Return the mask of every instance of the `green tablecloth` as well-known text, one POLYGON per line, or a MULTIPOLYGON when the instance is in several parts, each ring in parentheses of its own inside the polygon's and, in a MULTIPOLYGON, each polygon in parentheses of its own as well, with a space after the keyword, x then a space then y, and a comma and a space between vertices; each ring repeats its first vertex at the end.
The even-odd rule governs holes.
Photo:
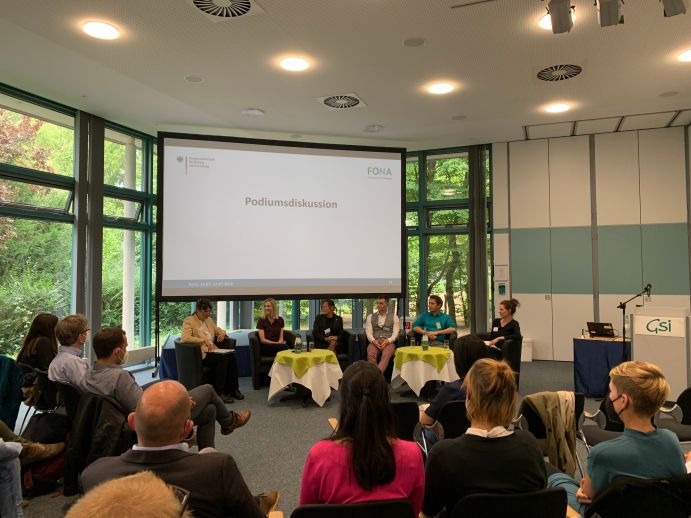
POLYGON ((451 355, 450 349, 446 349, 434 346, 430 346, 427 351, 423 351, 421 346, 408 346, 404 347, 400 347, 396 350, 394 362, 396 368, 400 370, 403 364, 410 361, 423 361, 433 366, 440 372, 449 359, 451 355))
POLYGON ((312 367, 318 364, 326 362, 338 364, 337 356, 331 351, 327 349, 315 349, 309 352, 294 353, 288 350, 278 352, 275 358, 275 362, 291 367, 296 376, 300 378, 312 367))

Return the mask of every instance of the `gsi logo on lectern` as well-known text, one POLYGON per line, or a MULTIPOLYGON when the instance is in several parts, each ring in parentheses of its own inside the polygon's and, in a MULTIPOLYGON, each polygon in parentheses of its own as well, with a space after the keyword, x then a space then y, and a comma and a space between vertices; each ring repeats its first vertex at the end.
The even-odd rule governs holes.
POLYGON ((639 316, 635 318, 634 333, 640 335, 648 335, 666 337, 684 337, 686 332, 685 327, 685 318, 647 316, 643 317, 639 316))
POLYGON ((664 333, 672 333, 672 322, 670 319, 664 320, 657 318, 655 318, 648 321, 645 326, 647 331, 655 334, 664 333))

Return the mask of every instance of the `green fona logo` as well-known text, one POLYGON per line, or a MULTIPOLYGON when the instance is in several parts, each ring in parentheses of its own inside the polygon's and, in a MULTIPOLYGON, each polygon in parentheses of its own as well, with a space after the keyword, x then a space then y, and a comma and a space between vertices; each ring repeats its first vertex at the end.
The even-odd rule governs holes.
POLYGON ((368 176, 373 177, 392 177, 392 173, 390 168, 376 167, 368 167, 368 176))

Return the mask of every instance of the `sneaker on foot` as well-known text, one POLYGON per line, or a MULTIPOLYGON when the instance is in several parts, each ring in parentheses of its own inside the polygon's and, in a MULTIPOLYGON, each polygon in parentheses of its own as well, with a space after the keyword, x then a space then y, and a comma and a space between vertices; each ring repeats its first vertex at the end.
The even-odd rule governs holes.
POLYGON ((231 433, 236 429, 245 425, 249 420, 251 416, 251 410, 244 410, 242 411, 233 413, 228 423, 221 426, 221 432, 223 435, 227 435, 231 433))
POLYGON ((233 404, 234 402, 234 400, 232 396, 228 394, 221 394, 220 396, 222 400, 225 404, 233 404))
POLYGON ((267 491, 260 494, 256 496, 262 515, 268 516, 269 513, 276 510, 277 507, 280 500, 280 495, 278 491, 271 490, 273 491, 267 491))
POLYGON ((65 446, 64 442, 49 444, 45 444, 34 442, 22 443, 22 450, 19 456, 21 465, 23 465, 49 459, 57 455, 62 452, 65 446))

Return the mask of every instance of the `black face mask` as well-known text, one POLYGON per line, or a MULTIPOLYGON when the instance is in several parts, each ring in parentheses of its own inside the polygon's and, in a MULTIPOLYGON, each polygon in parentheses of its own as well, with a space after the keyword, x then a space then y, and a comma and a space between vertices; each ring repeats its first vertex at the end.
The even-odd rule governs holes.
POLYGON ((609 394, 603 401, 604 405, 601 409, 605 414, 607 418, 607 423, 605 427, 606 430, 617 431, 622 431, 624 426, 618 415, 622 412, 617 413, 614 407, 613 403, 621 397, 621 395, 613 401, 609 398, 609 394))

